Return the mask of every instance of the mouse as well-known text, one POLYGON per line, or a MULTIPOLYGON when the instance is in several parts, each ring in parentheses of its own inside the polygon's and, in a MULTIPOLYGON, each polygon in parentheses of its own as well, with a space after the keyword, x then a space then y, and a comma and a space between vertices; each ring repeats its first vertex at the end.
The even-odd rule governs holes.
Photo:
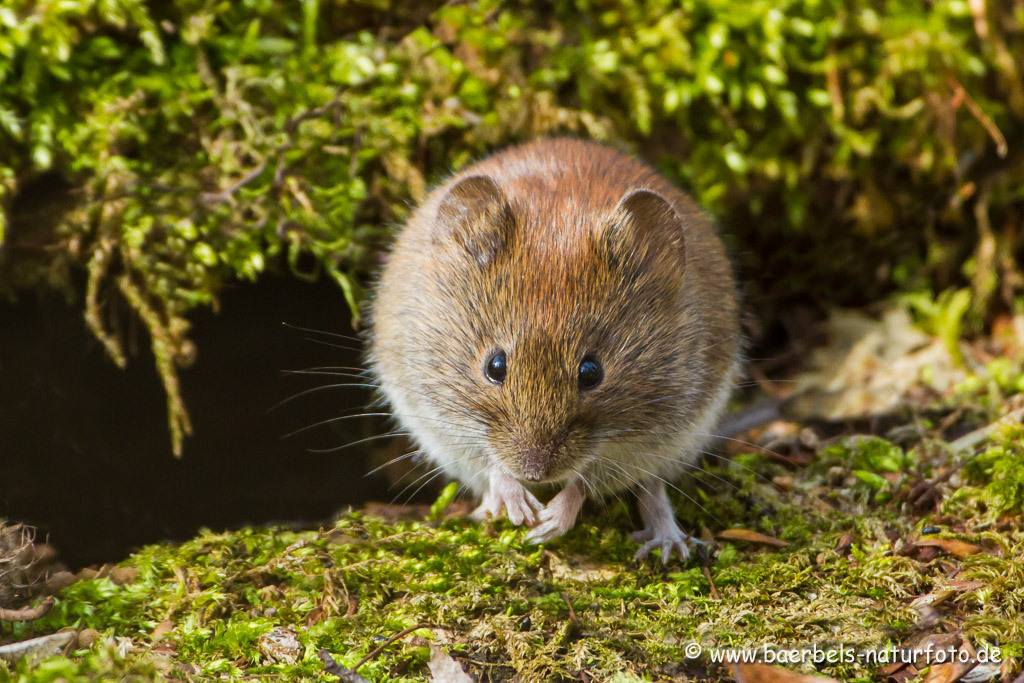
POLYGON ((697 540, 680 529, 666 487, 696 463, 724 410, 740 365, 739 296, 727 251, 711 220, 695 201, 645 163, 598 142, 563 138, 538 140, 505 149, 457 171, 430 192, 398 231, 368 300, 368 366, 399 427, 411 436, 420 454, 440 472, 462 484, 480 501, 472 516, 478 520, 505 516, 514 525, 531 527, 525 540, 535 544, 556 538, 574 527, 584 501, 633 491, 643 527, 633 534, 638 562, 657 549, 664 563, 676 555, 685 562, 697 540))

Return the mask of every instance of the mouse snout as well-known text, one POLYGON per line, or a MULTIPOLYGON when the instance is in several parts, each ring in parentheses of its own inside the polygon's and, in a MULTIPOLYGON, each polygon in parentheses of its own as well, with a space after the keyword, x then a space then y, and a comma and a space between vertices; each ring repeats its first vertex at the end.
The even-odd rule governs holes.
POLYGON ((526 448, 520 452, 519 462, 522 478, 532 482, 541 482, 548 478, 558 448, 552 442, 541 446, 534 446, 526 448))

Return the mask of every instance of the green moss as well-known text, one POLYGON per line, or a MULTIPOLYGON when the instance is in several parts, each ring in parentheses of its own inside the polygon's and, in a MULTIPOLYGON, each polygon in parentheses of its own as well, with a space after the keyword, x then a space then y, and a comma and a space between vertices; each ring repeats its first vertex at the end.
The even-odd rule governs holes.
POLYGON ((83 302, 87 322, 118 364, 127 360, 108 302, 122 300, 147 329, 165 386, 174 451, 179 452, 191 426, 177 387, 177 368, 190 362, 189 315, 198 306, 212 306, 224 281, 257 279, 266 269, 285 269, 300 278, 329 277, 355 312, 360 280, 382 239, 439 176, 501 145, 545 135, 577 134, 639 152, 721 218, 765 327, 798 295, 829 303, 859 303, 895 288, 915 292, 922 318, 950 340, 965 324, 974 328, 997 297, 1011 308, 1020 296, 1014 218, 1024 200, 1018 142, 1024 129, 1020 18, 992 8, 983 40, 964 2, 906 3, 889 0, 788 0, 782 3, 641 0, 559 1, 543 5, 379 1, 329 2, 78 0, 46 4, 17 0, 0 11, 0 253, 5 261, 0 292, 35 286, 71 288, 78 272, 88 273, 83 302))
POLYGON ((841 463, 845 467, 850 469, 857 482, 859 491, 868 500, 883 504, 892 498, 894 486, 884 474, 905 472, 916 464, 914 456, 883 438, 858 436, 843 440, 840 444, 825 449, 824 455, 841 463))
MULTIPOLYGON (((72 681, 112 671, 155 677, 271 675, 291 680, 316 680, 324 674, 316 652, 325 647, 340 664, 351 667, 387 638, 409 627, 424 625, 417 635, 442 644, 472 674, 487 670, 494 680, 579 680, 581 669, 600 681, 616 675, 654 680, 683 676, 684 670, 719 679, 728 672, 707 658, 686 660, 686 643, 728 647, 853 647, 859 649, 905 644, 915 636, 919 619, 912 600, 948 588, 949 576, 939 561, 924 563, 897 551, 928 522, 883 505, 864 506, 854 498, 839 506, 826 503, 826 474, 836 462, 888 471, 888 459, 907 457, 886 441, 849 440, 798 473, 792 491, 782 493, 765 481, 788 470, 759 456, 697 473, 679 497, 680 518, 689 529, 739 527, 773 535, 790 543, 784 549, 720 541, 707 569, 715 591, 701 565, 632 564, 629 509, 621 502, 588 512, 568 536, 541 547, 523 545, 524 531, 502 523, 480 526, 460 519, 420 522, 389 522, 357 513, 344 515, 332 528, 302 532, 265 527, 228 533, 205 532, 185 544, 148 546, 124 563, 139 569, 136 582, 118 587, 105 578, 79 582, 64 590, 53 612, 35 625, 13 625, 15 638, 69 626, 97 629, 108 637, 131 638, 132 649, 117 656, 114 640, 34 668, 21 665, 19 681, 52 681, 51 670, 72 681), (305 650, 298 664, 282 664, 260 654, 259 638, 276 627, 293 628, 305 650), (159 623, 171 627, 156 644, 151 636, 159 623), (849 536, 849 550, 838 549, 843 536, 849 536)), ((974 643, 1000 647, 1006 656, 1019 656, 1024 589, 1024 542, 1019 519, 997 531, 985 513, 953 495, 946 503, 964 524, 961 536, 995 551, 960 559, 957 580, 981 581, 981 588, 955 592, 943 612, 974 643)), ((359 669, 370 680, 427 680, 428 649, 411 635, 391 645, 359 669)), ((1000 474, 1010 445, 999 443, 969 465, 969 476, 983 488, 967 487, 994 504, 1007 495, 1000 474)), ((820 666, 820 671, 841 679, 876 680, 874 667, 855 662, 820 666)))
POLYGON ((970 482, 983 484, 978 500, 997 513, 1018 512, 1024 509, 1024 438, 1024 428, 1019 424, 1008 424, 996 435, 995 443, 983 451, 969 463, 966 469, 970 482))

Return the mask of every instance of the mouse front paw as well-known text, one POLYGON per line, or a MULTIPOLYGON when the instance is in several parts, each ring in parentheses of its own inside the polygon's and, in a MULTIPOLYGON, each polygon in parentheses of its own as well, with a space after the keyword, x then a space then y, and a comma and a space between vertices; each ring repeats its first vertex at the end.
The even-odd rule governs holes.
POLYGON ((530 532, 525 539, 527 543, 539 543, 551 540, 565 533, 574 526, 582 504, 584 496, 582 489, 578 483, 573 482, 555 496, 538 514, 538 524, 530 532))
POLYGON ((478 521, 501 517, 503 508, 507 517, 512 524, 518 526, 525 524, 532 527, 537 521, 537 514, 544 507, 537 498, 520 483, 511 477, 499 473, 491 476, 490 484, 479 505, 471 514, 471 518, 478 521))
POLYGON ((546 506, 538 513, 538 523, 528 534, 525 539, 527 543, 534 544, 549 541, 562 535, 572 528, 575 523, 575 515, 569 517, 563 510, 550 508, 552 506, 546 506))

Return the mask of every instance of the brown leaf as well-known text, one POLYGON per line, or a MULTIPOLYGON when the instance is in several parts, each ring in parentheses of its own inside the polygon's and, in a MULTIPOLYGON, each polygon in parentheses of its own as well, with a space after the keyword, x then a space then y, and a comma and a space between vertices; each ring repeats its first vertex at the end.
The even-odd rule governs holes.
POLYGON ((93 567, 87 567, 82 569, 75 575, 77 580, 86 581, 95 579, 100 577, 101 571, 93 567))
POLYGON ((923 683, 954 683, 960 680, 970 667, 970 663, 948 662, 950 663, 937 664, 933 665, 929 668, 928 673, 924 678, 923 683))
POLYGON ((306 627, 310 627, 324 620, 324 609, 320 606, 316 606, 306 615, 305 622, 306 627))
POLYGON ((737 683, 838 683, 835 679, 819 676, 802 674, 780 667, 762 664, 733 664, 733 673, 737 683))
POLYGON ((48 593, 54 594, 67 587, 73 584, 78 580, 75 575, 67 571, 60 571, 55 573, 47 579, 45 586, 48 593))
POLYGON ((173 630, 175 626, 174 622, 170 620, 164 620, 155 627, 151 635, 151 639, 153 643, 160 641, 165 634, 173 630))
POLYGON ((979 580, 951 580, 949 583, 951 587, 958 591, 973 591, 985 587, 986 583, 979 580))
POLYGON ((134 567, 116 567, 111 570, 109 574, 109 578, 111 582, 118 586, 134 583, 138 575, 138 569, 134 567))
POLYGON ((880 667, 875 671, 880 675, 886 677, 891 676, 901 669, 907 666, 907 663, 901 662, 893 662, 893 663, 880 667))
POLYGON ((77 648, 89 648, 102 637, 101 633, 95 629, 87 628, 77 634, 77 648))
POLYGON ((854 540, 852 534, 844 534, 839 540, 837 544, 836 551, 840 556, 844 556, 849 553, 849 551, 852 546, 854 540))
POLYGON ((892 683, 905 683, 916 679, 921 672, 914 666, 908 665, 889 675, 888 678, 892 683))
POLYGON ((983 549, 979 546, 962 541, 949 539, 920 539, 914 543, 919 546, 940 548, 938 549, 962 559, 983 551, 983 549))
POLYGON ((728 529, 719 532, 718 537, 727 540, 736 540, 776 547, 786 547, 790 543, 760 533, 744 529, 728 529))

